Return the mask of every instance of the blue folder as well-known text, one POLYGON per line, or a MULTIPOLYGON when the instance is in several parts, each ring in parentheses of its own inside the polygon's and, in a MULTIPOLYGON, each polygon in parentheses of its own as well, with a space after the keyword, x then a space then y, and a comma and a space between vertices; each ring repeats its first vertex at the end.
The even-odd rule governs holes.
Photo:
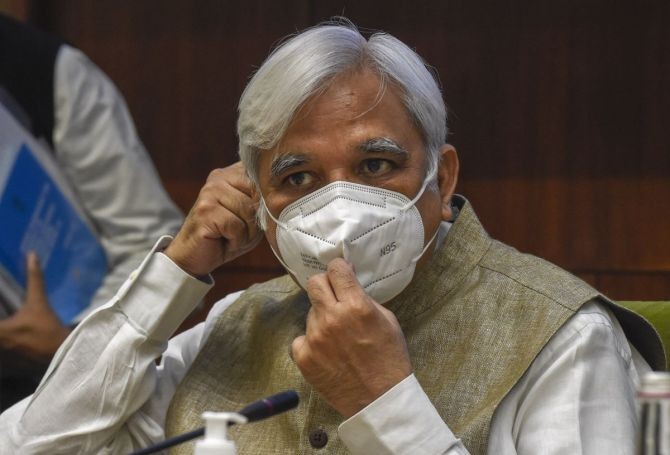
POLYGON ((36 251, 42 265, 48 297, 51 304, 61 321, 69 325, 77 315, 90 304, 92 298, 107 273, 107 263, 105 253, 96 236, 37 160, 28 146, 24 143, 19 150, 8 178, 4 191, 0 196, 0 263, 16 282, 25 290, 26 286, 26 254, 30 251, 36 251))

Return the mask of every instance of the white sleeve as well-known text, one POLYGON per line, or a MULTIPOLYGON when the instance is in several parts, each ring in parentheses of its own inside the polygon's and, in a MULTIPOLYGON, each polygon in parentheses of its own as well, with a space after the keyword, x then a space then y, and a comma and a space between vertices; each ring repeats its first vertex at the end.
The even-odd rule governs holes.
MULTIPOLYGON (((630 346, 618 322, 600 304, 588 303, 555 334, 533 362, 529 369, 503 400, 492 418, 489 437, 488 454, 495 455, 574 454, 597 455, 609 453, 633 454, 636 424, 635 389, 641 373, 650 369, 638 352, 630 346)), ((464 454, 468 452, 443 421, 413 375, 411 375, 340 426, 338 434, 353 454, 464 454)))
POLYGON ((529 369, 501 403, 492 421, 489 445, 489 454, 579 454, 590 455, 611 454, 633 454, 637 422, 635 391, 640 375, 650 369, 642 357, 628 342, 616 318, 599 304, 591 302, 587 304, 556 333, 534 361, 529 369))
POLYGON ((219 315, 225 311, 244 291, 239 291, 228 295, 216 303, 209 312, 205 321, 169 340, 168 346, 161 358, 161 362, 157 369, 158 381, 152 397, 142 408, 138 414, 140 419, 144 418, 143 414, 151 416, 153 421, 161 423, 161 428, 163 428, 169 405, 177 387, 189 369, 214 327, 215 322, 219 315))
POLYGON ((464 455, 469 453, 444 422, 424 392, 413 374, 412 374, 389 390, 375 401, 340 425, 337 433, 352 454, 371 454, 388 455, 392 454, 435 455, 464 455))
POLYGON ((153 165, 138 136, 124 100, 114 85, 82 52, 63 44, 56 59, 54 82, 55 123, 53 137, 56 159, 97 231, 107 255, 110 271, 94 298, 89 311, 112 298, 115 292, 150 249, 154 240, 162 235, 176 233, 182 222, 182 216, 163 188, 153 165))
MULTIPOLYGON (((155 361, 166 348, 167 340, 212 285, 187 275, 163 254, 151 252, 121 288, 112 301, 95 311, 78 326, 59 349, 35 394, 18 403, 0 416, 0 453, 126 453, 162 439, 165 413, 175 387, 196 355, 206 329, 201 325, 177 337, 170 343, 161 366, 157 367, 155 361)), ((166 240, 162 239, 154 249, 164 248, 166 240)))

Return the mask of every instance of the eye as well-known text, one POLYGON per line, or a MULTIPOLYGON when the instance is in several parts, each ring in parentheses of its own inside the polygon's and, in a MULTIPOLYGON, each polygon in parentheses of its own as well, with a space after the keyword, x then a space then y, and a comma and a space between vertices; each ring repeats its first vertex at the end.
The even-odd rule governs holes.
POLYGON ((312 183, 314 179, 312 175, 307 172, 297 172, 290 175, 285 178, 285 182, 294 187, 303 187, 308 185, 312 183))
POLYGON ((363 172, 370 175, 381 175, 386 173, 394 168, 394 163, 385 159, 376 158, 372 159, 368 159, 363 162, 363 172))

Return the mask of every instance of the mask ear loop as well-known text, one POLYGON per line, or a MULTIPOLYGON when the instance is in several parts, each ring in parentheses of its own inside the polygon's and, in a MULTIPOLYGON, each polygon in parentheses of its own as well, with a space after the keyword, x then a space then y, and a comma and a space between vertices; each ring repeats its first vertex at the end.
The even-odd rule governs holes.
MULTIPOLYGON (((285 223, 280 222, 279 220, 275 218, 269 210, 266 204, 262 195, 260 197, 263 208, 265 211, 276 224, 278 229, 280 227, 286 230, 289 230, 285 223)), ((299 276, 285 263, 281 257, 269 242, 268 243, 273 253, 277 259, 286 270, 295 277, 299 276)), ((276 235, 276 229, 275 231, 275 237, 276 235)))
POLYGON ((435 233, 419 254, 414 258, 411 261, 411 263, 416 263, 424 254, 425 253, 436 238, 440 230, 440 229, 439 225, 438 227, 435 232, 435 233))
POLYGON ((262 195, 261 194, 260 199, 264 210, 277 225, 285 229, 285 230, 289 230, 289 229, 285 223, 281 222, 276 218, 273 215, 270 211, 266 204, 262 195))
POLYGON ((402 212, 407 210, 416 204, 416 203, 424 193, 428 185, 433 179, 437 174, 437 167, 434 167, 429 175, 425 178, 421 188, 415 197, 401 208, 402 212))
MULTIPOLYGON (((402 211, 405 211, 414 206, 423 194, 429 184, 437 174, 437 167, 434 167, 431 172, 426 178, 423 183, 421 188, 415 197, 401 208, 402 211)), ((423 248, 421 252, 416 257, 412 259, 411 263, 416 263, 424 254, 435 239, 439 232, 439 225, 434 234, 430 240, 423 248)))

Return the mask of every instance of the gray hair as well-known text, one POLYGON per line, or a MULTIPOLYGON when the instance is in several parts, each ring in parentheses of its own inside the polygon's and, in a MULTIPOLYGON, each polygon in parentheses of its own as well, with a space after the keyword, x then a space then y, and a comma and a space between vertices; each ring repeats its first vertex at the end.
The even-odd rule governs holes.
POLYGON ((239 140, 239 155, 252 181, 258 186, 258 157, 261 152, 273 148, 279 142, 297 112, 308 99, 326 89, 329 83, 338 75, 361 68, 370 68, 378 73, 383 84, 389 81, 399 88, 404 106, 423 136, 429 159, 428 173, 432 172, 438 164, 440 147, 445 143, 447 134, 446 109, 437 80, 419 55, 395 37, 382 32, 375 33, 367 41, 352 23, 345 19, 318 25, 290 38, 273 51, 248 83, 240 99, 237 129, 239 140))

